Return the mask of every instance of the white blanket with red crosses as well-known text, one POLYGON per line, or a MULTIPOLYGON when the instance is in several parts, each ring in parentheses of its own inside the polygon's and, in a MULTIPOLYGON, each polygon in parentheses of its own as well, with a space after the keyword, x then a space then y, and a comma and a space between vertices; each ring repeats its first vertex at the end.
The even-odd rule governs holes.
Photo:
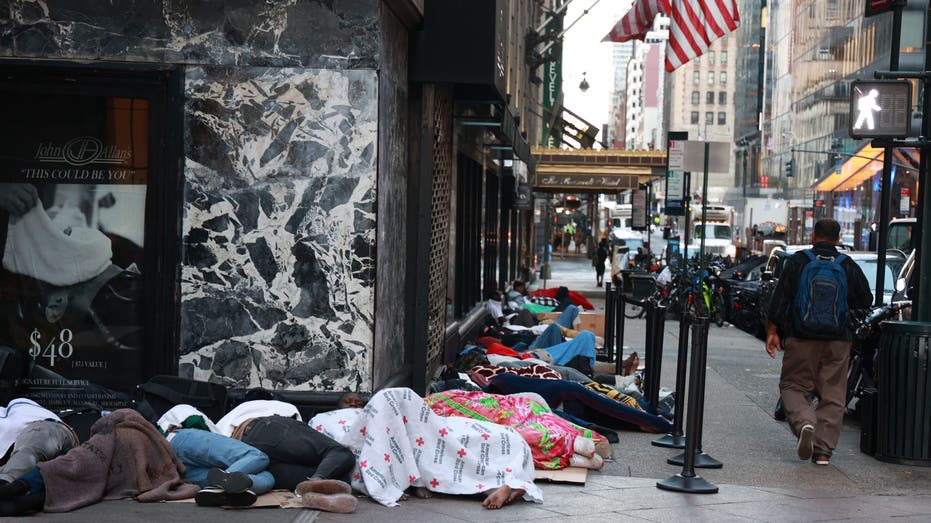
POLYGON ((438 416, 412 389, 395 388, 378 391, 363 409, 343 409, 315 415, 308 424, 352 450, 358 460, 351 479, 353 488, 368 495, 383 505, 394 506, 409 486, 425 487, 434 492, 458 495, 470 495, 488 492, 506 484, 513 489, 524 489, 526 501, 542 502, 542 492, 533 482, 535 473, 530 449, 519 433, 508 427, 467 418, 438 416))

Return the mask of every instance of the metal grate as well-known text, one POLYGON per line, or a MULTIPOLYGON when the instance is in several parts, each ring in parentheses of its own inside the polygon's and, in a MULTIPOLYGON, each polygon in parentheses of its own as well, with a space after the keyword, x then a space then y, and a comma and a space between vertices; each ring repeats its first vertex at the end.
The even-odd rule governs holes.
POLYGON ((452 97, 449 90, 437 87, 433 91, 433 104, 431 116, 433 120, 433 165, 430 260, 429 267, 429 303, 428 307, 426 365, 428 382, 433 372, 443 364, 446 317, 447 285, 447 269, 449 253, 449 219, 452 178, 452 97))

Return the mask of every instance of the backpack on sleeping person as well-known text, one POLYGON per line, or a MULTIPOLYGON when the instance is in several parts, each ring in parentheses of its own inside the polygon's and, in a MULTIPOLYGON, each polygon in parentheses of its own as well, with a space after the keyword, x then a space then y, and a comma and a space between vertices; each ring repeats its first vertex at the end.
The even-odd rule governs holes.
POLYGON ((809 261, 804 266, 801 273, 795 303, 796 314, 794 320, 795 331, 801 338, 816 339, 845 339, 848 322, 848 289, 846 272, 841 264, 849 257, 843 254, 833 257, 818 256, 811 249, 803 251, 809 261))

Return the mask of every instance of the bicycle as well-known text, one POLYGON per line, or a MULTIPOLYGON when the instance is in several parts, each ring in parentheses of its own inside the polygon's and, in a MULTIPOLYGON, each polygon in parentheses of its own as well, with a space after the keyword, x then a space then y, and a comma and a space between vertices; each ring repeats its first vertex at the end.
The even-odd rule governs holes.
POLYGON ((902 300, 878 307, 872 308, 870 313, 856 323, 855 336, 855 341, 852 346, 848 373, 845 409, 848 414, 854 414, 856 401, 860 399, 865 389, 876 386, 875 374, 873 366, 873 358, 878 347, 881 330, 880 325, 883 321, 896 317, 901 320, 903 310, 913 305, 910 300, 902 300))
MULTIPOLYGON (((845 414, 852 415, 856 413, 855 403, 862 397, 865 390, 876 386, 873 364, 873 356, 879 344, 880 324, 884 321, 897 316, 901 319, 902 311, 912 305, 911 300, 902 300, 878 307, 871 308, 869 313, 858 319, 852 319, 855 340, 852 344, 847 376, 845 410, 845 414)), ((783 402, 780 396, 774 411, 774 418, 779 421, 785 421, 783 402)))
POLYGON ((685 306, 687 311, 693 318, 706 317, 720 327, 724 325, 724 314, 723 287, 715 273, 705 268, 702 276, 698 276, 698 271, 690 278, 691 284, 688 289, 685 306))

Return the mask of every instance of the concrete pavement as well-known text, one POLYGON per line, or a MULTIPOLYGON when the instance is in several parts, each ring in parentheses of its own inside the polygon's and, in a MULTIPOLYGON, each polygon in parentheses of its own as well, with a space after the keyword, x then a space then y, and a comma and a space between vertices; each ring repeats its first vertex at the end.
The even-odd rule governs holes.
MULTIPOLYGON (((655 482, 680 472, 682 468, 666 465, 666 459, 682 452, 649 445, 658 435, 635 432, 619 432, 620 442, 614 445, 614 458, 599 472, 591 472, 585 485, 543 484, 544 504, 517 502, 498 511, 483 510, 478 500, 443 496, 428 500, 411 499, 392 509, 362 498, 355 514, 343 515, 304 510, 262 509, 235 512, 174 503, 146 505, 130 501, 105 502, 67 514, 36 516, 31 521, 172 521, 197 519, 201 523, 226 522, 230 519, 261 522, 416 522, 431 523, 456 522, 535 521, 561 523, 624 519, 654 521, 873 521, 893 518, 897 521, 931 521, 931 469, 884 463, 859 452, 859 427, 852 421, 846 424, 831 466, 819 467, 795 458, 795 439, 786 425, 771 418, 776 399, 780 361, 767 358, 760 341, 734 327, 710 328, 704 433, 704 450, 725 464, 720 470, 697 470, 698 474, 719 486, 719 493, 706 495, 672 493, 655 488, 655 482)), ((590 293, 593 304, 603 310, 603 288, 595 287, 594 271, 585 257, 556 259, 551 283, 590 293)), ((667 321, 665 328, 662 385, 674 387, 678 323, 667 321)), ((636 349, 643 358, 644 320, 628 320, 625 339, 625 354, 636 349)))

